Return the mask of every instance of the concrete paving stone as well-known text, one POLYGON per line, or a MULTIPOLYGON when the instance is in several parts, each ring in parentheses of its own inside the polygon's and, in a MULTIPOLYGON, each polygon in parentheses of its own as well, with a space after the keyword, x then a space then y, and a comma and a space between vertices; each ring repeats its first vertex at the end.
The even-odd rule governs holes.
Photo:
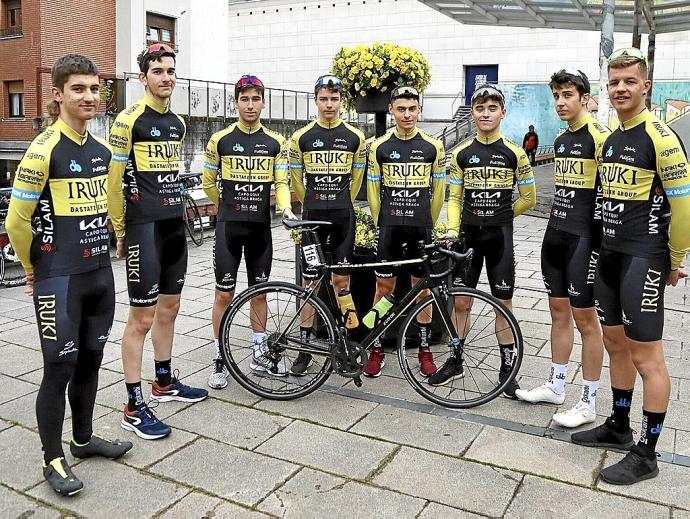
POLYGON ((0 358, 2 358, 2 372, 6 375, 14 377, 19 376, 37 369, 43 365, 43 359, 42 355, 39 351, 14 344, 10 344, 0 347, 0 358))
POLYGON ((251 506, 255 505, 278 485, 285 480, 298 469, 296 465, 206 439, 200 439, 151 467, 151 471, 196 486, 233 501, 251 506), (188 462, 195 459, 194 463, 188 462))
POLYGON ((197 517, 219 519, 227 519, 262 518, 269 517, 260 512, 250 510, 229 502, 197 492, 191 492, 180 501, 157 517, 161 519, 173 519, 190 517, 197 517))
MULTIPOLYGON (((180 374, 180 380, 185 381, 186 377, 206 367, 202 364, 178 357, 175 357, 172 361, 172 371, 179 370, 180 374)), ((144 351, 142 362, 142 368, 141 372, 143 380, 153 380, 155 373, 154 355, 152 351, 144 351)), ((123 368, 121 359, 119 359, 103 365, 106 368, 118 372, 123 373, 123 368)))
MULTIPOLYGON (((213 304, 213 300, 203 301, 183 300, 180 306, 179 315, 192 316, 200 313, 205 311, 209 312, 209 318, 210 316, 210 311, 213 304)), ((202 317, 198 315, 197 317, 202 317)))
POLYGON ((3 341, 33 349, 40 350, 40 341, 36 324, 27 324, 8 330, 3 330, 1 337, 3 341))
POLYGON ((409 445, 455 456, 461 455, 482 429, 481 425, 450 418, 435 416, 404 409, 397 408, 386 405, 380 405, 349 431, 356 433, 381 438, 396 443, 409 445))
MULTIPOLYGON (((116 411, 121 412, 127 400, 126 388, 124 382, 105 387, 97 392, 96 399, 97 403, 116 411)), ((152 404, 155 416, 164 421, 168 417, 194 404, 185 402, 173 401, 157 404, 152 404)), ((142 381, 142 389, 144 398, 148 400, 151 388, 150 382, 142 381)))
POLYGON ((434 405, 415 391, 405 379, 384 374, 376 379, 368 378, 364 378, 362 387, 357 389, 351 381, 346 387, 375 395, 379 395, 412 403, 434 405))
POLYGON ((675 519, 690 519, 690 511, 677 509, 673 509, 672 514, 672 518, 675 519))
POLYGON ((211 326, 203 326, 197 329, 188 332, 184 335, 200 338, 210 342, 214 339, 212 330, 211 326))
POLYGON ((210 321, 196 317, 179 314, 178 315, 175 322, 175 330, 176 334, 184 334, 191 331, 196 330, 203 327, 210 327, 211 325, 210 321))
MULTIPOLYGON (((122 373, 115 372, 109 369, 101 368, 99 372, 99 389, 103 388, 123 380, 123 376, 122 373)), ((43 367, 42 364, 40 368, 20 376, 20 379, 40 386, 43 376, 43 367)))
POLYGON ((397 519, 403 517, 416 517, 425 504, 424 500, 359 483, 342 479, 331 475, 315 471, 307 468, 301 471, 284 485, 272 492, 257 508, 275 516, 286 518, 318 517, 341 518, 367 518, 372 517, 397 519))
POLYGON ((2 312, 0 312, 0 317, 4 320, 8 320, 12 321, 17 320, 21 320, 29 322, 35 322, 35 308, 33 304, 28 304, 24 306, 8 309, 10 310, 5 310, 4 301, 3 302, 2 312))
POLYGON ((183 300, 209 301, 213 301, 214 294, 214 290, 212 288, 206 289, 205 288, 189 287, 185 286, 182 292, 182 296, 181 296, 183 300))
POLYGON ((669 427, 686 431, 690 431, 690 402, 678 401, 671 400, 668 405, 667 414, 664 423, 665 427, 669 427))
POLYGON ((380 462, 394 450, 394 445, 375 440, 368 439, 352 434, 302 422, 296 421, 255 450, 259 452, 268 454, 283 459, 354 478, 363 479, 379 466, 380 462))
MULTIPOLYGON (((210 341, 179 333, 174 333, 173 340, 172 356, 177 357, 181 356, 188 352, 198 349, 202 346, 210 344, 210 341)), ((144 349, 148 351, 154 351, 152 342, 149 335, 144 343, 144 349)), ((213 347, 209 346, 209 351, 213 351, 213 347)))
POLYGON ((207 277, 194 274, 187 273, 185 280, 185 287, 205 287, 209 285, 209 284, 213 285, 213 280, 207 277))
POLYGON ((594 478, 594 473, 602 458, 602 452, 596 449, 590 449, 572 444, 526 434, 520 434, 492 427, 485 427, 464 456, 465 458, 494 464, 499 466, 545 476, 586 486, 592 485, 594 478))
POLYGON ((126 323, 128 319, 129 313, 129 308, 130 308, 128 304, 116 303, 115 309, 114 320, 126 323))
POLYGON ((686 431, 682 431, 678 430, 677 432, 676 430, 675 450, 676 453, 682 455, 690 457, 690 432, 686 431))
POLYGON ((676 340, 664 339, 663 344, 664 354, 666 358, 680 359, 682 350, 682 341, 676 340))
POLYGON ((28 494, 61 507, 66 507, 84 516, 113 517, 127 517, 152 516, 181 498, 189 491, 185 487, 144 474, 133 468, 114 461, 101 458, 91 458, 84 461, 74 468, 75 473, 85 484, 84 490, 76 497, 68 500, 56 494, 46 481, 31 490, 28 494))
MULTIPOLYGON (((525 402, 518 401, 499 396, 488 404, 466 410, 469 414, 505 420, 518 423, 542 427, 546 427, 555 411, 556 407, 546 404, 529 404, 525 402)), ((519 383, 525 387, 532 387, 528 384, 523 384, 522 378, 519 383)))
POLYGON ((189 360, 206 365, 210 369, 212 360, 215 356, 215 348, 212 342, 201 339, 188 336, 182 336, 192 340, 198 341, 203 345, 189 350, 184 353, 175 353, 173 357, 178 357, 184 359, 189 360))
POLYGON ((587 519, 593 517, 626 517, 669 518, 669 508, 633 499, 629 499, 588 489, 527 475, 524 479, 522 484, 510 505, 504 517, 509 518, 529 517, 534 519, 545 518, 566 517, 587 519))
POLYGON ((1 315, 12 317, 14 311, 26 308, 33 308, 33 302, 31 298, 24 293, 24 287, 14 287, 9 289, 4 287, 2 290, 2 299, 3 299, 1 315))
MULTIPOLYGON (((4 332, 8 331, 31 324, 35 327, 35 317, 33 321, 28 318, 26 319, 20 319, 10 320, 2 324, 1 327, 2 331, 4 332)), ((2 318, 5 319, 7 318, 2 318)))
POLYGON ((0 431, 2 431, 14 426, 14 424, 7 421, 0 419, 0 431))
POLYGON ((246 390, 237 384, 232 377, 228 377, 228 387, 221 389, 212 389, 207 386, 208 377, 210 372, 210 362, 206 368, 195 373, 185 377, 185 383, 197 387, 202 387, 208 390, 210 398, 243 405, 248 406, 253 405, 262 400, 261 398, 246 390))
POLYGON ((397 454, 371 482, 407 494, 466 510, 494 516, 500 516, 510 501, 522 477, 520 474, 459 459, 403 447, 397 454))
POLYGON ((670 376, 675 377, 682 379, 690 379, 690 360, 680 359, 674 359, 673 363, 667 361, 667 366, 670 376))
MULTIPOLYGON (((690 493, 688 489, 690 485, 690 470, 686 467, 658 462, 659 473, 657 477, 628 486, 620 486, 607 484, 600 477, 596 485, 599 489, 626 497, 635 498, 690 510, 690 493)), ((624 457, 622 453, 607 451, 607 456, 602 467, 607 467, 616 463, 624 457)))
POLYGON ((46 519, 59 518, 63 515, 58 511, 44 506, 30 499, 23 495, 2 486, 0 486, 0 510, 2 510, 2 515, 7 518, 21 518, 46 519))
POLYGON ((517 316, 523 339, 529 338, 533 338, 545 340, 550 340, 550 334, 551 330, 549 325, 541 323, 537 323, 521 320, 519 316, 517 316))
POLYGON ((289 401, 263 400, 254 407, 288 416, 307 420, 344 430, 349 428, 364 416, 371 412, 378 404, 322 391, 318 391, 307 397, 289 401))
POLYGON ((418 519, 474 519, 484 517, 484 516, 479 515, 456 508, 454 508, 436 503, 430 502, 418 517, 418 519))
POLYGON ((0 482, 13 488, 23 490, 34 485, 43 480, 41 468, 42 458, 41 444, 38 433, 17 426, 0 431, 0 459, 2 459, 2 470, 0 474, 0 482))
POLYGON ((11 401, 21 396, 34 392, 38 390, 38 386, 34 384, 10 377, 0 373, 0 404, 11 401))
MULTIPOLYGON (((532 356, 527 359, 523 359, 523 362, 520 368, 519 374, 523 376, 530 376, 547 379, 551 369, 551 362, 550 358, 545 358, 536 356, 532 356)), ((566 378, 566 382, 572 382, 574 379, 579 365, 571 361, 568 364, 568 368, 566 378)))
POLYGON ((213 399, 208 399, 170 417, 166 422, 171 426, 189 431, 240 447, 249 449, 253 449, 291 423, 292 419, 287 418, 213 399))

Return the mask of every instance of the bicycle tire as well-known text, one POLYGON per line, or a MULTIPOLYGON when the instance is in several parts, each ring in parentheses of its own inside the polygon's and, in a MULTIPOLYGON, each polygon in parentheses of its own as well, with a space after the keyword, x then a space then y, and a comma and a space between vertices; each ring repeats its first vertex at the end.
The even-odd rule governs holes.
POLYGON ((197 204, 191 196, 186 195, 184 199, 184 221, 186 230, 192 241, 197 246, 201 246, 203 242, 203 225, 197 204), (190 220, 189 211, 193 212, 190 220), (198 226, 198 232, 197 229, 197 224, 198 226))
MULTIPOLYGON (((475 320, 468 325, 466 320, 464 325, 469 326, 463 348, 463 358, 464 376, 457 381, 452 379, 449 385, 432 386, 411 366, 409 361, 415 353, 406 350, 406 343, 411 335, 410 330, 416 320, 416 316, 429 305, 436 305, 431 295, 413 307, 403 322, 398 340, 398 359, 402 373, 413 388, 423 397, 436 404, 450 408, 470 408, 485 404, 498 397, 515 378, 521 366, 524 346, 519 324, 510 310, 496 298, 491 295, 478 290, 465 287, 447 289, 446 298, 461 296, 473 298, 471 315, 475 316, 475 320), (498 376, 501 358, 497 339, 495 345, 490 338, 496 336, 495 327, 487 329, 495 319, 496 310, 506 319, 508 327, 504 333, 508 331, 512 334, 514 349, 512 365, 507 377, 501 382, 498 376), (479 324, 480 329, 473 332, 472 328, 475 322, 479 324), (478 300, 482 307, 475 313, 478 300)), ((429 345, 437 361, 448 359, 450 355, 448 344, 441 341, 429 345)), ((442 339, 449 333, 446 326, 442 325, 444 332, 442 339)))
POLYGON ((0 284, 1 286, 4 282, 5 274, 5 258, 3 253, 0 249, 0 284))
POLYGON ((268 316, 266 326, 270 347, 281 348, 279 361, 287 365, 287 360, 292 363, 302 348, 299 344, 289 344, 290 338, 299 337, 299 316, 295 317, 296 311, 289 312, 291 307, 297 310, 300 299, 304 299, 307 293, 305 289, 294 284, 276 281, 258 284, 245 290, 235 298, 222 317, 219 334, 221 356, 231 376, 245 389, 260 397, 273 400, 291 400, 308 395, 320 387, 330 375, 332 370, 330 353, 337 336, 337 330, 335 320, 323 301, 314 296, 309 298, 309 302, 323 321, 327 339, 321 339, 312 334, 310 346, 323 351, 323 361, 319 366, 316 355, 313 360, 315 368, 306 372, 304 376, 297 377, 289 373, 284 377, 273 376, 251 368, 253 350, 252 331, 249 322, 241 323, 242 318, 251 319, 243 309, 249 305, 249 301, 255 296, 263 294, 267 296, 268 316), (279 329, 290 312, 292 323, 286 330, 279 329), (277 315, 270 315, 274 306, 278 309, 277 315), (269 294, 277 294, 272 299, 269 294), (280 293, 285 295, 281 300, 280 293))

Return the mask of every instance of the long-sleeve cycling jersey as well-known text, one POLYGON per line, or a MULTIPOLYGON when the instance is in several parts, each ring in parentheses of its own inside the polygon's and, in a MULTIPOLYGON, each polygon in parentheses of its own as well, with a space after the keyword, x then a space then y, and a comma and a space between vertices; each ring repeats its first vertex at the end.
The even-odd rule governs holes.
POLYGON ((339 119, 330 123, 319 118, 294 133, 290 139, 289 154, 289 165, 291 172, 292 186, 298 198, 303 204, 305 210, 322 210, 351 208, 361 186, 366 160, 366 148, 364 134, 349 124, 339 119))
POLYGON ((88 133, 81 135, 65 123, 60 118, 32 142, 20 163, 16 173, 5 228, 26 273, 35 273, 35 279, 83 273, 110 265, 107 220, 107 176, 112 154, 106 142, 88 133), (34 236, 31 223, 34 216, 40 217, 40 231, 34 236))
POLYGON ((286 140, 280 135, 265 128, 259 123, 253 127, 249 127, 239 121, 212 135, 206 148, 202 186, 209 199, 219 207, 218 219, 222 221, 270 222, 270 196, 271 184, 275 183, 276 204, 281 211, 290 206, 286 140), (219 176, 221 189, 217 188, 219 176))
POLYGON ((639 114, 623 123, 604 142, 602 162, 599 169, 603 191, 603 247, 632 256, 649 257, 670 252, 672 269, 676 269, 683 261, 690 247, 690 170, 682 144, 676 134, 664 123, 646 109, 639 114))
POLYGON ((536 193, 534 177, 527 155, 520 146, 497 132, 487 137, 479 136, 461 145, 451 156, 450 173, 450 191, 448 207, 448 220, 449 234, 457 236, 461 224, 480 226, 489 226, 504 225, 536 204, 536 193), (512 197, 515 184, 520 194, 514 203, 512 197))
POLYGON ((146 94, 141 100, 128 107, 118 115, 111 129, 109 141, 113 151, 113 163, 109 175, 109 213, 118 238, 124 236, 126 224, 139 224, 182 216, 183 206, 179 183, 179 166, 181 147, 186 130, 183 119, 155 101, 150 95, 146 94))
POLYGON ((441 210, 445 196, 445 154, 442 143, 416 128, 408 134, 404 134, 396 128, 378 139, 371 145, 367 178, 367 197, 373 219, 377 226, 405 226, 430 228, 435 225, 441 210))
POLYGON ((555 190, 551 213, 548 226, 582 237, 590 237, 594 234, 601 237, 601 206, 602 200, 601 183, 597 172, 598 164, 601 159, 603 143, 610 134, 610 130, 596 121, 590 114, 586 114, 555 139, 554 144, 555 159, 554 172, 555 190))

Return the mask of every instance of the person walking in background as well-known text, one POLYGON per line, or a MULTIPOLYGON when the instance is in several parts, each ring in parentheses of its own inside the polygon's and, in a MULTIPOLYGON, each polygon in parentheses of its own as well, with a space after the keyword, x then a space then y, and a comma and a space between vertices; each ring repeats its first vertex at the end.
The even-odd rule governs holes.
POLYGON ((539 145, 539 139, 537 134, 533 125, 529 125, 529 130, 524 137, 522 146, 526 153, 530 161, 531 166, 534 166, 536 163, 536 152, 539 145))

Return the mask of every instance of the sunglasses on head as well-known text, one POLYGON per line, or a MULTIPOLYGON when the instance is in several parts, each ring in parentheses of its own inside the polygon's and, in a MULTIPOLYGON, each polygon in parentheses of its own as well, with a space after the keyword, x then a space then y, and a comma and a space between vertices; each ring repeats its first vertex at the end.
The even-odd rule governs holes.
POLYGON ((168 53, 175 54, 173 48, 166 44, 162 43, 157 43, 149 46, 145 51, 143 55, 144 57, 149 54, 154 53, 160 52, 162 51, 168 53))
POLYGON ((247 86, 255 86, 259 87, 264 88, 263 82, 257 77, 253 75, 244 75, 235 83, 235 89, 238 90, 247 86))
POLYGON ((640 60, 647 64, 647 58, 645 54, 641 50, 637 48, 632 47, 630 48, 623 48, 615 50, 609 57, 608 60, 609 63, 623 56, 627 56, 635 58, 640 60))
POLYGON ((315 84, 315 89, 317 90, 321 88, 326 87, 334 89, 342 89, 343 85, 341 80, 335 76, 331 75, 325 75, 318 78, 315 84))
POLYGON ((407 86, 399 86, 394 89, 391 93, 391 101, 401 97, 410 97, 419 98, 419 92, 415 88, 407 86))
POLYGON ((494 87, 488 86, 484 86, 486 87, 481 87, 476 90, 472 95, 471 102, 478 98, 489 97, 497 97, 504 101, 505 101, 504 95, 501 91, 494 87))
POLYGON ((565 74, 573 76, 580 79, 584 80, 586 76, 585 76, 583 72, 577 69, 571 68, 565 68, 558 71, 558 74, 565 74))

